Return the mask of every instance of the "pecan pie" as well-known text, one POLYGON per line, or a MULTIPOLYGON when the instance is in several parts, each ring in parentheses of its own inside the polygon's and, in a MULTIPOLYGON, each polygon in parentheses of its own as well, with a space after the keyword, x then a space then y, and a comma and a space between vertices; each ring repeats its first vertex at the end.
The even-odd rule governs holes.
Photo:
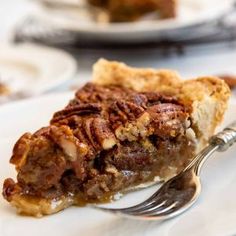
POLYGON ((26 133, 15 144, 10 162, 15 165, 18 173, 16 182, 12 179, 6 179, 3 188, 3 197, 22 213, 39 217, 43 215, 52 214, 72 205, 84 205, 88 203, 111 201, 116 193, 121 193, 128 189, 155 179, 166 180, 174 176, 186 166, 193 157, 205 144, 223 118, 230 92, 224 81, 213 77, 205 77, 183 82, 174 71, 130 68, 124 64, 101 59, 94 67, 94 77, 92 82, 87 84, 76 92, 75 96, 63 110, 56 112, 52 118, 49 126, 40 129, 34 133, 26 133))
POLYGON ((145 14, 154 12, 158 13, 159 17, 162 18, 172 18, 176 16, 176 4, 177 6, 176 0, 88 0, 88 3, 95 6, 100 7, 104 9, 108 12, 110 20, 110 21, 114 22, 118 22, 133 21, 137 20, 145 14))

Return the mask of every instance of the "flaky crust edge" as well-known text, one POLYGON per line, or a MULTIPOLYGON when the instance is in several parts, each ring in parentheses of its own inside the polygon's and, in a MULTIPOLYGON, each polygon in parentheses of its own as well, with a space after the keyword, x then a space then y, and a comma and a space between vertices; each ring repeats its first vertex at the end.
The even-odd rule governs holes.
POLYGON ((177 72, 170 70, 162 70, 133 68, 126 65, 126 64, 114 61, 109 61, 101 58, 93 67, 93 82, 102 85, 117 85, 133 89, 137 91, 159 91, 174 95, 180 99, 182 103, 190 107, 191 107, 191 115, 192 125, 199 141, 199 150, 206 143, 210 136, 212 136, 216 128, 221 122, 225 113, 230 95, 230 90, 227 84, 222 80, 216 77, 211 76, 201 77, 190 80, 182 80, 180 76, 177 72))

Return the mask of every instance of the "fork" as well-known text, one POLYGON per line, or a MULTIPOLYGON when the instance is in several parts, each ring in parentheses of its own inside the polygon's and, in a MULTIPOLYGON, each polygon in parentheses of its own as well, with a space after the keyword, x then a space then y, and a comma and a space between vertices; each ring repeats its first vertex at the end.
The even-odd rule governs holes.
POLYGON ((93 208, 101 210, 107 212, 118 214, 124 217, 131 218, 147 220, 163 220, 171 218, 176 216, 182 213, 191 207, 196 201, 200 194, 201 190, 200 174, 201 168, 206 160, 216 151, 223 152, 225 151, 236 142, 236 120, 231 125, 227 126, 223 131, 213 136, 209 141, 208 146, 201 151, 189 164, 187 167, 176 176, 172 178, 161 186, 152 196, 145 201, 139 204, 132 207, 124 208, 116 209, 118 208, 106 208, 98 206, 92 206, 93 208))

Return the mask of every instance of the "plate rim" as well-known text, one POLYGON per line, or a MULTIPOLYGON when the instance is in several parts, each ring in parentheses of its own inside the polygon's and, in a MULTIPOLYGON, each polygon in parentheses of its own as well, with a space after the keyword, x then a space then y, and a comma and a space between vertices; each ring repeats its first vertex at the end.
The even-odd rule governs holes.
MULTIPOLYGON (((13 59, 22 57, 24 58, 28 56, 30 56, 31 52, 30 49, 37 53, 37 51, 41 53, 40 50, 45 52, 46 50, 51 54, 49 55, 60 56, 65 61, 67 61, 68 68, 63 74, 56 78, 52 78, 52 79, 48 77, 48 80, 43 83, 41 83, 39 87, 20 89, 19 92, 23 92, 27 95, 34 96, 40 94, 41 94, 59 86, 73 78, 73 76, 75 76, 78 71, 78 65, 76 60, 72 55, 65 51, 64 50, 39 44, 35 43, 26 42, 17 44, 11 43, 1 43, 0 45, 0 49, 4 49, 4 52, 9 52, 9 58, 13 57, 13 59), (26 50, 28 49, 29 51, 26 50)), ((22 61, 25 62, 42 69, 43 67, 43 66, 38 63, 38 64, 34 61, 35 62, 31 62, 27 59, 22 61)), ((10 95, 14 95, 14 93, 10 93, 10 95)), ((46 71, 46 67, 45 68, 44 66, 44 71, 46 71)), ((52 71, 54 70, 50 68, 51 72, 52 71)), ((0 58, 4 58, 4 56, 2 57, 0 58)))
POLYGON ((5 103, 0 106, 0 114, 6 111, 3 110, 11 109, 12 107, 26 105, 29 103, 33 103, 35 101, 39 100, 43 100, 54 99, 58 97, 61 98, 62 96, 67 97, 72 96, 74 95, 74 91, 67 91, 63 92, 55 92, 47 94, 43 94, 38 96, 31 97, 19 100, 14 101, 7 103, 5 103))

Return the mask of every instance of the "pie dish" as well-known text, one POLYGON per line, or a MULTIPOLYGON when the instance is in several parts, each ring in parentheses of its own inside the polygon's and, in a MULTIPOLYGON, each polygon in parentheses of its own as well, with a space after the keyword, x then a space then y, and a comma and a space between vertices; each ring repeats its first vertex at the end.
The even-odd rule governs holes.
POLYGON ((87 84, 76 92, 75 96, 64 109, 55 113, 48 127, 42 128, 33 134, 26 133, 15 144, 10 162, 15 165, 18 173, 16 182, 12 179, 6 179, 3 188, 3 197, 17 208, 19 213, 40 217, 46 215, 55 213, 72 205, 84 205, 88 203, 106 202, 112 200, 116 193, 123 192, 127 189, 157 179, 166 180, 172 177, 182 170, 193 157, 205 144, 223 118, 230 92, 229 88, 223 80, 213 77, 205 77, 182 82, 177 72, 166 70, 138 69, 129 67, 122 63, 108 61, 101 59, 94 65, 93 82, 87 84))
POLYGON ((176 15, 176 4, 177 6, 176 0, 88 0, 88 3, 94 6, 96 6, 102 8, 106 10, 109 16, 110 21, 113 22, 122 22, 133 21, 137 20, 141 17, 148 13, 154 13, 158 14, 160 18, 174 18, 176 15))

